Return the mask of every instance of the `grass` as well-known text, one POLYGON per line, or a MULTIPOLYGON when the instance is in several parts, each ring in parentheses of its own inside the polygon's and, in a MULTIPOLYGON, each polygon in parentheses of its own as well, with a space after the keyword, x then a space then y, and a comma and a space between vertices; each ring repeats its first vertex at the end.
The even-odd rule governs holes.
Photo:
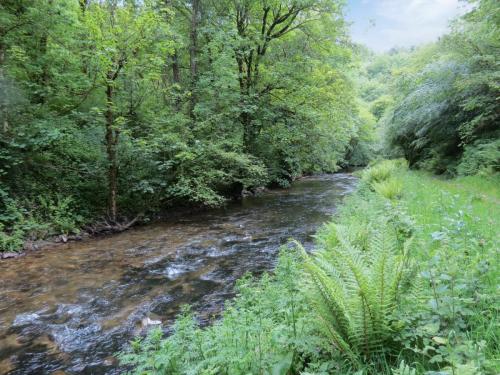
POLYGON ((122 354, 123 362, 134 365, 136 374, 335 374, 464 375, 500 373, 499 288, 500 274, 499 270, 500 186, 498 177, 471 177, 443 180, 424 173, 407 170, 402 162, 386 162, 375 172, 365 171, 358 192, 347 199, 333 220, 317 232, 317 254, 305 258, 291 246, 284 248, 275 273, 254 281, 249 275, 238 284, 238 297, 229 302, 222 318, 209 328, 199 328, 192 314, 185 312, 178 320, 170 337, 163 338, 161 331, 155 331, 146 338, 133 342, 131 351, 122 354), (387 310, 385 303, 377 307, 377 300, 368 295, 374 284, 366 281, 370 277, 379 282, 374 293, 378 296, 384 296, 385 280, 390 280, 386 259, 404 268, 403 277, 397 288, 397 297, 387 310), (383 348, 378 349, 376 344, 365 341, 384 336, 383 348), (368 356, 355 347, 360 343, 374 351, 368 356), (377 309, 383 312, 386 322, 380 325, 382 314, 368 315, 377 309), (351 318, 336 321, 346 308, 351 318), (388 237, 394 238, 397 245, 386 247, 388 237), (370 336, 367 330, 364 321, 372 326, 370 336), (405 258, 398 258, 401 250, 405 248, 405 258), (346 357, 346 347, 354 348, 346 357), (379 188, 384 181, 389 187, 379 188))
POLYGON ((454 353, 458 362, 469 360, 470 369, 458 369, 464 373, 500 373, 500 363, 498 359, 500 340, 499 316, 500 306, 499 302, 500 262, 499 254, 500 244, 500 181, 498 177, 467 177, 448 180, 442 180, 421 172, 406 172, 403 179, 405 195, 402 202, 408 213, 415 221, 418 227, 415 235, 421 249, 415 256, 421 272, 428 276, 434 298, 430 301, 439 305, 432 305, 431 312, 437 315, 447 326, 442 325, 440 333, 452 336, 454 346, 463 346, 462 352, 454 353))

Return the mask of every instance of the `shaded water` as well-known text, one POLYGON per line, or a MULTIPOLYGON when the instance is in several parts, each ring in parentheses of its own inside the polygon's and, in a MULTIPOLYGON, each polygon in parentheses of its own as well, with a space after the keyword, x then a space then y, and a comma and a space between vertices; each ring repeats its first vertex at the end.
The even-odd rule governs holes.
POLYGON ((120 372, 113 354, 124 348, 132 337, 143 332, 148 323, 159 319, 165 327, 171 323, 182 304, 190 303, 199 314, 201 322, 206 322, 221 309, 224 300, 231 297, 235 280, 248 271, 258 273, 271 269, 275 263, 279 246, 292 237, 311 245, 311 236, 322 222, 327 221, 344 196, 353 190, 356 179, 348 174, 335 174, 308 178, 295 182, 291 189, 267 192, 261 196, 248 198, 222 209, 186 217, 173 223, 161 223, 133 229, 124 233, 80 243, 74 243, 0 263, 0 374, 114 374, 120 372))

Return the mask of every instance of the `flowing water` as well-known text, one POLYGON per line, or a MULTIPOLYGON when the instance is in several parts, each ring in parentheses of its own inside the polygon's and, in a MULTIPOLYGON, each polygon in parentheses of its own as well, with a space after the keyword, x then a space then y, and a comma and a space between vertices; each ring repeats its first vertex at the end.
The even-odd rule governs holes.
POLYGON ((79 243, 73 243, 10 260, 0 262, 0 374, 117 374, 121 372, 114 354, 123 349, 134 335, 141 334, 152 324, 161 321, 164 327, 168 327, 183 304, 192 304, 202 323, 207 323, 219 312, 225 300, 231 297, 235 280, 248 271, 257 274, 273 269, 280 246, 290 238, 295 238, 311 246, 311 237, 315 230, 331 216, 343 197, 354 189, 357 180, 347 173, 307 178, 295 182, 290 189, 271 191, 257 197, 246 198, 223 209, 187 216, 180 220, 135 228, 124 233, 79 243))

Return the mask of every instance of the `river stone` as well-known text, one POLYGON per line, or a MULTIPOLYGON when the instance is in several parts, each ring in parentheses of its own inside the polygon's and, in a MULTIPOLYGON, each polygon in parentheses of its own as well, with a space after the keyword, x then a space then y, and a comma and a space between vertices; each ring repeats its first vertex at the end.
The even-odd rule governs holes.
POLYGON ((4 252, 6 253, 2 253, 1 256, 2 259, 14 258, 19 256, 20 254, 21 253, 9 252, 4 252))

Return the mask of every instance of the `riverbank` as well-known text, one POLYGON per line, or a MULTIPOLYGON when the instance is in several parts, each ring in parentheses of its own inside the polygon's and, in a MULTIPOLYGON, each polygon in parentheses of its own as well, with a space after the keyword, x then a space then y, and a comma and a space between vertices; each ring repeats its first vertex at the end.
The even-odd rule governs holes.
POLYGON ((64 232, 58 233, 50 233, 48 229, 53 225, 49 222, 43 223, 39 223, 32 219, 32 214, 30 219, 22 220, 29 222, 22 226, 33 227, 33 232, 29 233, 29 229, 23 230, 17 229, 17 234, 15 228, 4 232, 0 231, 0 252, 0 261, 24 256, 30 253, 60 246, 68 243, 86 241, 123 232, 138 226, 147 225, 162 222, 172 222, 197 214, 211 210, 217 210, 225 206, 233 204, 245 198, 258 196, 270 189, 265 187, 260 187, 252 191, 244 190, 240 197, 228 199, 225 204, 219 207, 195 206, 178 206, 150 215, 137 215, 132 219, 123 218, 120 223, 113 224, 104 219, 96 220, 80 226, 76 221, 72 221, 69 227, 66 227, 64 232), (40 228, 48 228, 41 232, 40 228))
POLYGON ((500 215, 500 186, 498 177, 469 177, 445 181, 424 173, 405 170, 401 163, 384 162, 363 173, 363 182, 354 196, 349 198, 331 223, 323 227, 316 236, 317 252, 311 258, 295 244, 284 248, 274 275, 256 279, 245 277, 238 283, 238 296, 227 305, 221 320, 206 328, 199 328, 194 314, 187 311, 175 322, 172 336, 163 339, 161 330, 155 330, 144 340, 134 341, 131 350, 122 356, 122 362, 135 366, 137 374, 185 374, 189 372, 237 374, 258 373, 373 374, 494 374, 500 371, 497 355, 499 345, 497 288, 500 275, 498 258, 500 215))
MULTIPOLYGON (((215 207, 186 205, 173 207, 148 215, 140 214, 131 219, 123 218, 120 223, 113 224, 103 218, 79 226, 76 220, 69 219, 72 223, 64 227, 64 232, 48 234, 43 234, 48 232, 47 228, 51 227, 52 223, 38 223, 33 219, 33 215, 22 224, 29 228, 32 226, 34 233, 26 233, 14 229, 7 232, 0 231, 0 261, 26 256, 30 253, 60 246, 68 243, 86 241, 123 232, 135 227, 163 222, 172 222, 211 210, 216 211, 250 197, 257 197, 268 191, 277 191, 289 189, 284 187, 275 186, 271 187, 259 187, 252 190, 243 190, 240 196, 228 198, 223 205, 215 207), (29 238, 34 236, 39 236, 42 238, 29 238)), ((359 167, 343 169, 335 173, 350 174, 359 169, 359 167)), ((290 183, 306 178, 314 177, 313 173, 294 178, 290 183)), ((61 219, 60 213, 57 219, 61 219)))
POLYGON ((52 373, 59 370, 68 373, 119 374, 125 370, 116 367, 112 358, 115 353, 126 348, 134 337, 159 321, 167 328, 171 325, 185 303, 189 303, 205 326, 219 315, 226 301, 234 297, 234 282, 248 272, 258 275, 275 267, 280 246, 292 237, 312 247, 312 236, 320 225, 328 221, 344 199, 355 189, 359 179, 347 173, 309 177, 296 182, 288 189, 270 190, 257 197, 250 197, 220 209, 201 212, 172 221, 134 227, 124 232, 101 237, 86 241, 74 242, 32 253, 27 256, 0 263, 0 373, 24 374, 52 373))

